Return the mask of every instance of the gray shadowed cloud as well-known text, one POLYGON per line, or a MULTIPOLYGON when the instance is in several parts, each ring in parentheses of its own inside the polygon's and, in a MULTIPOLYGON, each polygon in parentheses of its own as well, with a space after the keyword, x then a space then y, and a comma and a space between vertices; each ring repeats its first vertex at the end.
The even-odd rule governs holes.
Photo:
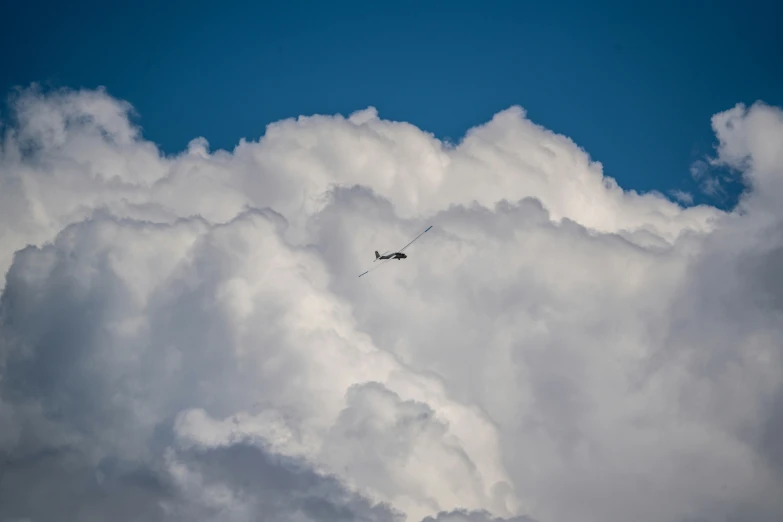
POLYGON ((139 464, 105 459, 93 464, 80 455, 67 449, 51 450, 5 462, 0 489, 2 519, 52 520, 56 519, 94 521, 105 520, 257 520, 259 514, 269 521, 368 521, 398 522, 404 518, 388 506, 372 503, 358 495, 346 491, 338 480, 314 472, 296 459, 278 457, 257 446, 239 443, 225 447, 168 452, 146 468, 139 464))

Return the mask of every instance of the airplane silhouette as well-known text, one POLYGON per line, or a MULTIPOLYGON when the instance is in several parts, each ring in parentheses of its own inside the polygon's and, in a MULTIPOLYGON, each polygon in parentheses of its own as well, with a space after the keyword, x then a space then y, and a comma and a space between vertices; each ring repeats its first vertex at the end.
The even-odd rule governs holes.
POLYGON ((402 259, 407 258, 407 255, 401 252, 390 253, 390 254, 382 256, 377 252, 379 251, 375 251, 376 260, 396 259, 398 260, 402 259))
MULTIPOLYGON (((406 259, 407 255, 403 252, 421 236, 432 228, 430 225, 425 231, 420 234, 404 247, 397 252, 385 253, 384 255, 380 255, 378 251, 375 251, 375 260, 372 262, 379 261, 383 261, 391 259, 401 260, 402 259, 406 259)), ((361 277, 366 274, 373 270, 375 268, 368 270, 358 276, 361 277)))

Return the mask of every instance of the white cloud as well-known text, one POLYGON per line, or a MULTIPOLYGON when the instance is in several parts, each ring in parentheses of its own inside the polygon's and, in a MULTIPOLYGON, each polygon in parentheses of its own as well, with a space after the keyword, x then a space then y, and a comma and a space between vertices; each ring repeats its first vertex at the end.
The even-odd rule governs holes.
POLYGON ((165 157, 128 122, 128 106, 99 91, 43 93, 31 90, 20 97, 0 155, 0 263, 5 274, 0 321, 0 452, 8 479, 0 482, 0 518, 39 520, 60 512, 79 520, 99 519, 117 511, 156 520, 251 520, 263 513, 271 520, 488 520, 591 521, 779 520, 783 514, 782 383, 783 239, 777 231, 783 214, 772 202, 783 194, 781 111, 764 105, 733 109, 712 119, 720 144, 716 161, 740 168, 753 183, 736 213, 703 206, 684 208, 658 194, 640 195, 622 190, 571 141, 530 122, 518 107, 503 112, 449 147, 409 124, 382 120, 372 108, 346 118, 319 116, 275 123, 260 142, 241 142, 235 150, 211 152, 203 139, 195 139, 181 155, 165 157), (372 251, 400 247, 431 223, 436 226, 409 250, 410 257, 357 279, 372 262, 372 251), (45 506, 34 499, 54 491, 45 506))

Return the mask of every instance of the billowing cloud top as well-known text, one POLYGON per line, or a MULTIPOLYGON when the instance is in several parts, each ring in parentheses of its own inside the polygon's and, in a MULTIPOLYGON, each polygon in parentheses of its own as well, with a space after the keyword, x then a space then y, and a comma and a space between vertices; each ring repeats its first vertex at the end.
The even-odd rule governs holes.
POLYGON ((622 189, 572 141, 534 124, 515 106, 469 132, 458 145, 446 144, 409 124, 382 120, 372 107, 349 116, 307 116, 274 123, 259 142, 242 141, 233 151, 211 152, 205 140, 195 138, 179 156, 165 156, 131 123, 131 107, 101 91, 46 92, 30 88, 13 99, 13 118, 5 122, 0 161, 0 263, 3 274, 0 309, 0 520, 280 520, 595 522, 776 521, 783 519, 783 205, 783 112, 770 106, 736 107, 712 118, 720 146, 711 162, 737 168, 749 186, 736 211, 681 206, 657 194, 640 195, 622 189), (361 280, 356 276, 372 264, 375 252, 397 249, 431 224, 435 227, 408 250, 408 260, 390 262, 361 280))

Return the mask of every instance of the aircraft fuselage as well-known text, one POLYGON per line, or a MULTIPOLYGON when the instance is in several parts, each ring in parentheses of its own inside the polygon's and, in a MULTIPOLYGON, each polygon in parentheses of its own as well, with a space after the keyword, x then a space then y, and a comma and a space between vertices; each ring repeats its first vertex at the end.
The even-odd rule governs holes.
POLYGON ((379 255, 376 251, 376 260, 396 259, 398 260, 407 258, 406 254, 400 252, 392 253, 383 256, 379 255))

